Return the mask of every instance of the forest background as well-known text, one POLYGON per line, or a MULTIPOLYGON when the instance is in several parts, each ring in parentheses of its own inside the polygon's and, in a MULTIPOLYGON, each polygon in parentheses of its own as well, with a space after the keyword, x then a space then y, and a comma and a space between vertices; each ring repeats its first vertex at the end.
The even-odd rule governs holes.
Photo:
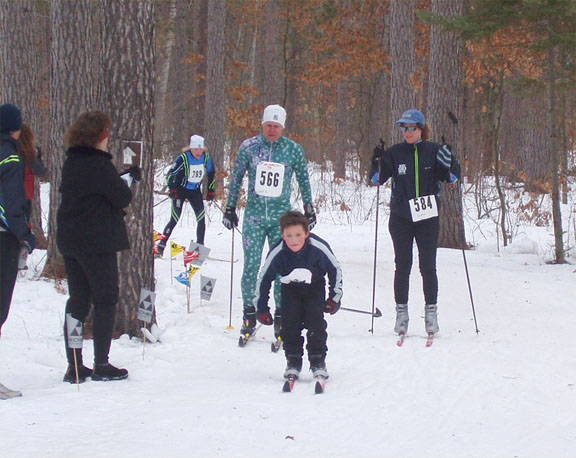
MULTIPOLYGON (((109 148, 122 169, 122 140, 143 141, 143 181, 137 186, 127 221, 133 248, 119 257, 122 281, 117 333, 138 333, 135 306, 142 286, 154 289, 154 265, 152 257, 153 193, 164 191, 153 185, 158 169, 171 162, 193 134, 203 135, 218 169, 218 198, 225 204, 225 185, 240 141, 259 132, 262 109, 276 102, 288 110, 286 134, 303 145, 309 161, 320 164, 334 183, 366 177, 373 148, 381 142, 390 145, 402 139, 393 123, 406 108, 417 107, 426 114, 436 142, 449 142, 464 168, 463 184, 443 194, 441 247, 466 247, 462 217, 462 192, 474 193, 479 218, 494 218, 504 247, 515 235, 509 212, 514 211, 537 225, 553 224, 555 237, 555 262, 564 264, 567 248, 575 243, 562 225, 561 208, 575 174, 576 112, 576 3, 572 0, 51 0, 0 0, 0 100, 21 106, 24 118, 36 132, 50 171, 50 209, 40 209, 36 198, 33 223, 40 247, 48 249, 44 275, 58 279, 64 276, 62 261, 55 246, 55 210, 59 204, 58 186, 64 148, 64 131, 81 111, 98 108, 110 113, 114 121, 109 148), (540 210, 541 196, 551 194, 552 212, 540 210), (41 211, 50 212, 48 228, 41 228, 41 211)), ((336 204, 346 211, 349 202, 320 194, 314 203, 317 209, 336 204)))

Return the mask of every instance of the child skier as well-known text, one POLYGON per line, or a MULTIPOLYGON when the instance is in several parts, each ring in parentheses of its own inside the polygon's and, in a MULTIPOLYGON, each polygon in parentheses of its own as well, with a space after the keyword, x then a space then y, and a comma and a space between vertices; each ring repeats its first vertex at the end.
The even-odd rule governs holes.
POLYGON ((204 245, 205 227, 205 211, 202 197, 201 184, 206 173, 208 186, 206 197, 207 202, 213 200, 215 196, 215 170, 213 162, 204 145, 204 138, 198 135, 192 135, 190 139, 190 145, 177 157, 167 175, 166 182, 170 190, 169 195, 172 200, 171 217, 163 232, 164 238, 158 243, 157 252, 157 257, 162 257, 167 242, 182 213, 183 205, 187 199, 190 203, 195 213, 197 221, 197 243, 204 245))
POLYGON ((283 341, 287 365, 284 375, 286 379, 297 379, 302 368, 303 344, 302 330, 306 328, 308 358, 314 377, 328 378, 325 360, 327 349, 327 325, 323 313, 335 314, 339 309, 342 292, 342 273, 339 262, 334 255, 327 242, 309 231, 309 219, 298 211, 287 211, 279 220, 283 240, 270 250, 258 279, 254 304, 257 308, 257 320, 265 325, 273 325, 273 320, 268 305, 269 293, 272 281, 280 275, 282 309, 283 309, 281 337, 283 341), (329 282, 328 300, 325 299, 325 278, 327 274, 329 282))

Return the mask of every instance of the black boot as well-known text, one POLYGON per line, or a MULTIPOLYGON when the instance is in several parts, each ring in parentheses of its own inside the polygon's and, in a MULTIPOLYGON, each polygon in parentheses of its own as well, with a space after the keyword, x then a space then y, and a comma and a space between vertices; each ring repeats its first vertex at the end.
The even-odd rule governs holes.
POLYGON ((128 377, 128 371, 122 368, 118 368, 108 363, 104 364, 95 364, 92 374, 92 381, 104 381, 123 380, 128 377))
POLYGON ((162 258, 166 245, 166 241, 165 239, 158 241, 157 249, 157 253, 155 254, 155 258, 162 258))
POLYGON ((93 370, 81 364, 78 367, 78 378, 77 380, 75 367, 73 364, 69 364, 65 374, 63 378, 63 382, 74 383, 81 383, 85 382, 86 378, 92 376, 93 370))

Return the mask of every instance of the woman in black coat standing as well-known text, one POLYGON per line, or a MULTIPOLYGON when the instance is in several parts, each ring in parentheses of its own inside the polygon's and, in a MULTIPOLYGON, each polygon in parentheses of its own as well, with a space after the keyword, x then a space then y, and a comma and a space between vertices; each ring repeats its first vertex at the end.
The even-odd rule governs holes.
POLYGON ((124 218, 124 208, 128 206, 132 198, 131 189, 119 175, 107 150, 108 138, 111 121, 108 115, 100 111, 89 111, 80 115, 68 129, 65 139, 68 146, 62 172, 61 192, 62 198, 57 214, 57 245, 63 256, 68 279, 69 298, 66 304, 66 313, 83 323, 88 315, 92 303, 94 307, 93 321, 94 363, 93 371, 82 364, 82 349, 68 349, 68 333, 66 327, 64 332, 68 365, 63 381, 72 383, 83 382, 88 376, 97 381, 120 380, 128 377, 128 370, 114 367, 108 361, 114 325, 115 309, 119 297, 117 252, 130 248, 124 218), (78 380, 76 374, 75 363, 78 368, 78 380))
POLYGON ((374 184, 382 184, 392 177, 392 192, 390 206, 389 229, 394 247, 395 261, 394 291, 396 306, 396 317, 395 332, 402 336, 406 333, 409 320, 408 309, 409 278, 412 265, 413 244, 415 240, 418 247, 420 272, 422 276, 425 301, 425 327, 428 334, 438 333, 437 310, 438 280, 436 270, 436 258, 439 230, 439 222, 438 211, 440 203, 441 182, 453 182, 460 178, 460 166, 446 145, 441 145, 429 141, 430 129, 426 123, 424 115, 415 108, 406 111, 396 123, 403 132, 404 142, 394 145, 385 151, 378 146, 374 151, 372 180, 374 184))

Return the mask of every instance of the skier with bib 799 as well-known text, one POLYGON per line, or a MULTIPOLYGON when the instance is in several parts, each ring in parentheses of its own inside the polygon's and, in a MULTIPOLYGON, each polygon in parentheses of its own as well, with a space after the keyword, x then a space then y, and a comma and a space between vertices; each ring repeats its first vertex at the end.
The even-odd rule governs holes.
POLYGON ((205 234, 205 213, 202 195, 201 186, 204 175, 207 174, 207 186, 206 201, 212 201, 215 196, 215 168, 212 160, 204 144, 204 138, 198 135, 192 135, 190 139, 190 145, 177 157, 167 175, 166 180, 169 190, 169 195, 172 201, 171 217, 163 232, 163 238, 159 241, 157 249, 157 257, 162 257, 167 242, 182 213, 184 202, 189 201, 195 213, 197 222, 197 237, 196 242, 203 245, 205 234))
MULTIPOLYGON (((243 302, 243 325, 241 329, 242 336, 249 336, 253 334, 256 324, 256 312, 254 302, 257 277, 260 267, 264 242, 267 237, 270 248, 281 242, 281 231, 278 221, 281 215, 291 208, 290 196, 292 176, 295 175, 302 195, 305 214, 309 221, 309 228, 312 229, 316 223, 316 216, 313 206, 306 157, 302 146, 282 135, 286 119, 286 111, 279 105, 269 105, 264 110, 262 120, 263 134, 245 140, 239 148, 231 177, 228 200, 222 222, 225 227, 232 230, 238 225, 236 207, 244 175, 248 172, 248 196, 244 217, 243 232, 244 265, 241 283, 243 302)), ((275 334, 277 338, 280 334, 281 312, 280 287, 277 281, 274 291, 276 307, 276 319, 275 334)))

